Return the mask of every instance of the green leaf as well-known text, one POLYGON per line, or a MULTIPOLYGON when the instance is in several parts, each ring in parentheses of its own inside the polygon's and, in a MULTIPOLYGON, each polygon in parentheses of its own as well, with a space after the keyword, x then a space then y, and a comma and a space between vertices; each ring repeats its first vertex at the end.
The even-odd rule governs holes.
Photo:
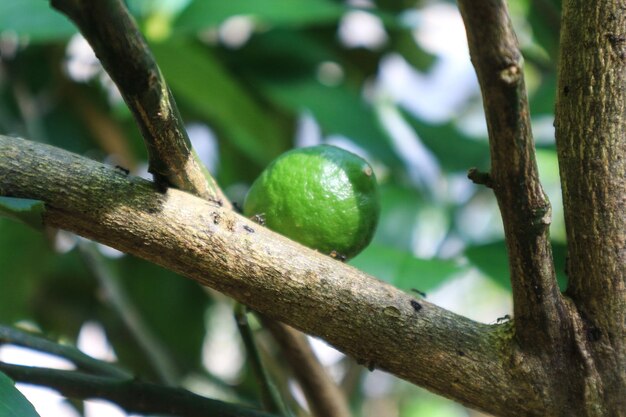
MULTIPOLYGON (((504 241, 497 241, 491 243, 480 245, 471 246, 466 249, 465 254, 471 263, 487 276, 507 290, 511 291, 510 275, 509 270, 507 249, 504 241)), ((567 286, 567 278, 565 274, 566 245, 560 243, 552 242, 552 248, 558 284, 563 292, 567 286)))
POLYGON ((354 266, 378 278, 388 282, 403 290, 417 289, 421 291, 428 291, 438 286, 447 280, 467 269, 452 260, 430 259, 418 259, 412 253, 391 247, 373 244, 349 262, 354 266))
POLYGON ((249 158, 262 166, 270 162, 274 157, 282 152, 282 134, 270 116, 260 105, 252 99, 252 95, 239 84, 213 55, 210 50, 191 43, 170 41, 151 45, 167 81, 173 90, 177 98, 183 100, 222 132, 249 158))
POLYGON ((43 215, 45 211, 45 205, 43 201, 35 200, 0 196, 0 216, 5 216, 23 223, 38 230, 43 229, 43 215))
POLYGON ((413 235, 418 219, 418 215, 421 209, 425 204, 424 200, 418 192, 412 189, 390 184, 382 184, 379 189, 380 194, 381 212, 380 218, 376 233, 374 237, 374 243, 379 245, 394 247, 403 250, 408 250, 413 240, 413 235))
POLYGON ((15 386, 13 381, 8 376, 1 372, 0 373, 0 417, 40 417, 33 406, 15 386))
POLYGON ((273 0, 240 0, 218 1, 195 0, 180 14, 174 25, 174 29, 178 31, 196 31, 218 25, 233 16, 242 15, 249 16, 258 22, 264 24, 291 26, 302 26, 314 24, 320 24, 338 21, 345 11, 345 7, 327 0, 301 0, 295 1, 273 0))
POLYGON ((67 39, 77 31, 73 26, 63 15, 52 9, 48 1, 42 0, 18 0, 16 1, 0 1, 0 32, 12 32, 21 37, 25 37, 34 42, 51 41, 67 39))
POLYGON ((374 155, 388 165, 392 167, 400 163, 391 147, 387 137, 378 123, 373 109, 364 101, 359 92, 350 89, 344 85, 338 86, 327 86, 323 85, 313 78, 300 78, 289 80, 260 80, 260 86, 263 91, 275 104, 296 114, 306 109, 311 112, 323 130, 325 134, 337 134, 345 136, 374 155))
POLYGON ((418 119, 405 111, 401 112, 414 129, 422 141, 435 155, 444 169, 452 171, 467 171, 469 168, 476 167, 486 171, 489 167, 489 143, 485 140, 476 140, 468 137, 456 128, 452 122, 439 125, 430 124, 424 121, 418 119))
MULTIPOLYGON (((117 272, 120 279, 119 284, 123 286, 147 327, 162 344, 183 372, 194 371, 200 363, 202 344, 205 333, 205 310, 210 304, 210 299, 198 284, 163 268, 137 258, 126 256, 118 260, 106 260, 117 272)), ((132 363, 134 368, 146 373, 152 372, 145 360, 145 354, 132 343, 128 343, 129 336, 126 329, 110 327, 106 328, 116 349, 124 363, 132 363)))
POLYGON ((38 278, 44 273, 48 254, 42 233, 37 232, 21 223, 16 222, 0 217, 0 322, 11 322, 28 317, 34 295, 37 289, 38 278), (37 258, 37 262, 31 261, 37 258))

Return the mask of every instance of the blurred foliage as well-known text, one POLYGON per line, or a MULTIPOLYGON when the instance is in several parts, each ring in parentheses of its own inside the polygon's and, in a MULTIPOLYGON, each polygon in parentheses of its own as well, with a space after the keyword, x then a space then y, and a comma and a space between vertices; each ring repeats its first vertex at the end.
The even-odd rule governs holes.
POLYGON ((5 416, 35 417, 39 416, 34 408, 14 385, 13 381, 9 379, 6 375, 0 372, 0 415, 5 416))
MULTIPOLYGON (((187 122, 205 125, 215 136, 216 165, 211 167, 225 191, 239 204, 249 184, 271 159, 295 145, 328 141, 361 153, 373 163, 381 186, 382 216, 374 242, 351 264, 406 291, 436 292, 440 286, 478 274, 503 289, 505 300, 494 300, 495 310, 507 305, 510 286, 501 226, 490 191, 470 184, 463 176, 470 167, 489 169, 489 149, 477 86, 443 120, 430 118, 405 103, 409 100, 438 103, 404 79, 400 89, 389 86, 389 77, 407 77, 406 72, 383 73, 390 57, 400 57, 414 78, 425 81, 445 60, 442 54, 425 43, 420 33, 429 18, 445 18, 454 7, 454 1, 373 1, 370 8, 357 8, 343 1, 319 0, 279 1, 133 0, 128 2, 149 42, 187 122), (400 117, 391 123, 380 109, 392 107, 400 117), (356 30, 351 21, 359 21, 366 29, 356 30), (367 37, 383 28, 378 40, 367 37), (346 31, 362 43, 351 43, 346 31)), ((81 44, 72 25, 42 0, 0 1, 0 132, 45 142, 142 173, 146 165, 146 152, 132 117, 98 65, 81 44)), ((101 323, 122 365, 146 379, 156 379, 158 374, 122 317, 113 307, 77 249, 60 243, 68 236, 51 231, 42 233, 5 218, 0 218, 0 323, 28 322, 49 334, 76 341, 84 322, 101 323)), ((202 364, 212 359, 203 354, 205 336, 224 331, 208 326, 207 308, 227 301, 207 294, 197 284, 130 256, 111 257, 105 249, 102 254, 150 332, 159 340, 181 376, 200 375, 205 384, 216 384, 230 393, 223 398, 255 398, 253 378, 247 366, 221 381, 202 364)), ((560 7, 559 0, 513 0, 510 6, 525 58, 533 120, 552 119, 560 7)), ((554 206, 554 253, 560 284, 564 289, 564 228, 552 131, 539 141, 541 175, 554 206)), ((386 415, 417 416, 466 416, 463 410, 412 388, 387 392, 386 415)), ((369 416, 366 404, 381 404, 359 384, 351 399, 356 415, 369 416)), ((17 208, 0 202, 0 209, 37 217, 37 206, 17 208)), ((192 138, 201 154, 212 138, 192 138)), ((452 96, 459 93, 444 86, 433 95, 452 96)), ((491 323, 495 317, 473 317, 491 323)), ((231 317, 225 317, 224 326, 232 326, 231 317)), ((453 41, 441 38, 440 47, 453 41)), ((476 281, 477 292, 484 281, 476 281)))

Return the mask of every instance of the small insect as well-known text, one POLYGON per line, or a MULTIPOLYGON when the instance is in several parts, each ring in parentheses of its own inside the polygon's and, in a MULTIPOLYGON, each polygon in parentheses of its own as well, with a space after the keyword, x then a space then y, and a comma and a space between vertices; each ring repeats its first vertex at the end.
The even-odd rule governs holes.
POLYGON ((411 288, 411 291, 416 293, 421 296, 421 297, 426 298, 427 294, 424 292, 414 288, 411 288))
POLYGON ((507 315, 497 318, 496 323, 497 324, 501 324, 510 321, 511 318, 510 315, 506 314, 507 315))
POLYGON ((115 169, 122 171, 123 174, 127 176, 130 174, 130 171, 127 169, 119 165, 117 165, 116 164, 115 169))
POLYGON ((209 198, 209 201, 211 201, 217 205, 217 206, 222 207, 223 207, 223 200, 219 198, 209 198))
POLYGON ((342 262, 345 262, 347 259, 348 258, 344 255, 339 253, 335 250, 332 250, 329 255, 331 257, 342 262))
POLYGON ((254 229, 253 229, 250 227, 246 225, 244 225, 243 228, 250 233, 254 233, 255 232, 254 229))
POLYGON ((371 372, 375 370, 375 362, 371 360, 363 359, 357 359, 357 361, 356 361, 358 365, 364 366, 371 372))
POLYGON ((266 224, 265 214, 263 213, 259 213, 261 214, 255 214, 255 215, 251 217, 251 220, 258 224, 262 226, 265 226, 266 224))
POLYGON ((413 308, 416 312, 418 312, 422 309, 422 305, 420 304, 415 300, 411 300, 410 303, 413 308))

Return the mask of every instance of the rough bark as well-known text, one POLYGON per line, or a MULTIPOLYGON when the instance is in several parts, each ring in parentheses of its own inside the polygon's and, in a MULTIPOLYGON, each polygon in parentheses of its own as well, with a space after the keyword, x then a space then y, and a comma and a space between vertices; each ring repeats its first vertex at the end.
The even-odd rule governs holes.
POLYGON ((218 205, 174 189, 161 194, 151 182, 126 175, 121 171, 53 147, 24 140, 0 136, 0 194, 39 199, 46 203, 45 224, 66 229, 166 267, 226 294, 267 316, 284 322, 302 331, 320 337, 372 369, 379 368, 466 405, 502 416, 543 416, 555 406, 543 386, 550 377, 539 363, 520 352, 512 341, 512 324, 492 325, 480 324, 412 296, 340 262, 302 246, 270 231, 218 205))
MULTIPOLYGON (((514 315, 516 322, 516 338, 524 349, 540 349, 562 343, 561 320, 565 315, 555 275, 549 238, 549 227, 551 220, 551 208, 540 184, 530 123, 530 116, 522 66, 523 61, 504 0, 484 1, 459 0, 459 6, 465 23, 471 57, 481 86, 489 136, 491 159, 491 170, 486 184, 493 189, 498 202, 503 222, 509 258, 509 265, 514 303, 514 315)), ((476 172, 470 172, 470 178, 476 178, 476 172)))
POLYGON ((568 257, 567 270, 569 281, 567 293, 572 299, 582 318, 581 326, 584 336, 581 341, 581 351, 587 383, 587 415, 626 416, 626 132, 626 16, 624 2, 613 0, 591 2, 576 0, 564 1, 563 8, 556 121, 556 135, 562 185, 568 243, 568 257))
POLYGON ((121 0, 104 0, 96 1, 74 0, 51 0, 51 5, 69 17, 78 27, 83 35, 89 42, 103 66, 116 84, 125 101, 132 112, 145 142, 149 158, 149 172, 153 174, 156 182, 163 187, 172 186, 191 192, 207 199, 212 199, 230 207, 230 203, 193 151, 176 104, 152 54, 132 17, 121 0))

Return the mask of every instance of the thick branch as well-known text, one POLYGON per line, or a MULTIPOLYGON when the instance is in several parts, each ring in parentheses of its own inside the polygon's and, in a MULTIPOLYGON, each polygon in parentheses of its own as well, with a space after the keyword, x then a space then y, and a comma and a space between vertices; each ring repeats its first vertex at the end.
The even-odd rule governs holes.
POLYGON ((588 371, 591 375, 596 368, 603 381, 601 385, 605 404, 610 404, 605 415, 621 415, 626 409, 626 139, 626 96, 624 88, 626 84, 626 15, 623 1, 608 0, 598 2, 564 1, 556 121, 556 133, 568 243, 568 267, 569 286, 567 293, 573 300, 583 317, 586 334, 587 350, 592 359, 588 371))
POLYGON ((125 101, 131 110, 140 129, 148 151, 149 159, 149 170, 159 184, 172 186, 221 203, 230 206, 215 182, 193 151, 176 104, 152 54, 122 0, 51 0, 52 6, 68 16, 78 27, 83 35, 88 40, 101 63, 118 87, 125 101))
POLYGON ((118 405, 130 413, 164 414, 191 417, 203 417, 207 416, 224 417, 273 417, 274 415, 244 407, 202 397, 183 389, 166 387, 154 384, 142 382, 132 379, 120 379, 109 377, 89 375, 81 372, 14 365, 0 362, 0 370, 17 382, 49 387, 70 398, 81 399, 89 399, 98 398, 108 400, 118 405))
POLYGON ((492 326, 476 323, 424 301, 412 297, 347 265, 295 243, 215 204, 174 189, 161 193, 155 191, 154 184, 60 149, 19 139, 0 136, 0 190, 3 195, 43 200, 46 204, 45 224, 66 229, 166 267, 233 297, 256 311, 323 339, 371 368, 379 368, 467 405, 504 416, 517 415, 523 410, 527 415, 542 415, 551 400, 541 388, 547 378, 544 369, 529 362, 524 365, 524 375, 514 377, 507 371, 511 360, 522 360, 512 350, 509 341, 509 325, 492 326))
POLYGON ((540 183, 534 153, 534 144, 531 131, 529 111, 522 69, 522 59, 509 16, 505 0, 476 1, 468 0, 458 0, 459 6, 465 23, 471 56, 481 87, 490 139, 491 161, 490 185, 494 190, 502 215, 508 251, 510 271, 513 292, 516 329, 516 337, 524 349, 539 349, 562 344, 558 341, 562 336, 561 321, 563 306, 555 275, 549 238, 549 229, 551 209, 540 183))

